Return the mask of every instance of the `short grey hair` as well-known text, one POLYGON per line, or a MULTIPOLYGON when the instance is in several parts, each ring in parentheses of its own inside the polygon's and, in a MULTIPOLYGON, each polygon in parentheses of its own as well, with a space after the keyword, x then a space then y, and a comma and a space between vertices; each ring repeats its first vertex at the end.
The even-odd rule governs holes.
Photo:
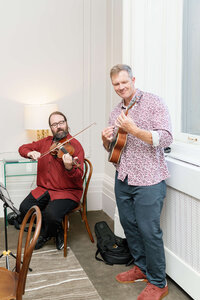
POLYGON ((131 67, 125 64, 118 64, 114 66, 113 66, 111 70, 110 71, 110 76, 111 80, 114 74, 115 75, 122 71, 126 71, 131 79, 133 78, 133 75, 131 67))

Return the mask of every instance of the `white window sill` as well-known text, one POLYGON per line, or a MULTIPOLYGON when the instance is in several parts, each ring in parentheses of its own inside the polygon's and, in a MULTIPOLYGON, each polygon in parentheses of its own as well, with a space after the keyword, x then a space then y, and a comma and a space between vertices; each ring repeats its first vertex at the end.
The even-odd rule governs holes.
POLYGON ((166 154, 166 158, 167 157, 178 160, 191 165, 198 167, 200 167, 200 145, 182 143, 180 142, 174 142, 171 146, 171 152, 166 154))
POLYGON ((192 145, 190 145, 179 143, 174 143, 171 147, 171 153, 166 154, 166 160, 169 168, 170 176, 167 180, 167 185, 171 187, 189 195, 198 199, 200 199, 200 191, 199 187, 200 181, 200 151, 198 145, 197 148, 192 145))

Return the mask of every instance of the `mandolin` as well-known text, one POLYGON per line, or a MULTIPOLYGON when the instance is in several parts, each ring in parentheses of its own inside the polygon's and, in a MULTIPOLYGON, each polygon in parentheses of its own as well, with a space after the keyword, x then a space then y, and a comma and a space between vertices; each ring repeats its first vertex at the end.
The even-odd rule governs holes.
MULTIPOLYGON (((108 161, 114 163, 119 163, 121 156, 122 153, 127 141, 127 136, 128 134, 123 129, 119 128, 115 135, 113 140, 110 145, 110 150, 109 154, 108 161)), ((132 108, 135 105, 136 101, 136 100, 140 100, 142 96, 142 94, 138 95, 133 98, 130 102, 126 109, 125 115, 127 116, 128 112, 128 110, 132 108)))

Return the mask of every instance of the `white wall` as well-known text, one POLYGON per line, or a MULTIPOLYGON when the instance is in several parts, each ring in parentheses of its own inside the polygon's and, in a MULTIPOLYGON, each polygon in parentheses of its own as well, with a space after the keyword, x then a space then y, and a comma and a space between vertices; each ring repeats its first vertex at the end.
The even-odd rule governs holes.
MULTIPOLYGON (((122 0, 112 0, 107 2, 107 52, 106 85, 106 93, 105 114, 105 118, 104 127, 108 126, 109 115, 115 105, 119 102, 120 98, 116 94, 111 83, 109 72, 112 67, 117 64, 122 63, 122 0)), ((114 178, 115 169, 112 164, 108 162, 108 154, 105 150, 105 170, 104 172, 105 176, 104 180, 106 184, 111 184, 113 187, 112 180, 113 176, 114 178), (110 183, 110 181, 107 176, 112 179, 110 183)), ((111 206, 115 206, 114 196, 110 197, 110 201, 114 201, 114 202, 111 206)), ((113 217, 115 212, 109 210, 109 215, 113 217)), ((106 198, 105 203, 108 202, 106 198)))
POLYGON ((60 106, 67 113, 71 113, 73 106, 72 101, 76 101, 77 98, 81 99, 82 80, 83 74, 83 62, 82 58, 83 48, 83 1, 78 0, 73 3, 70 1, 49 1, 44 0, 40 1, 23 0, 9 1, 0 1, 0 30, 2 45, 0 59, 1 68, 0 83, 1 87, 0 98, 2 105, 2 116, 0 121, 0 125, 2 129, 6 127, 8 131, 1 132, 2 138, 5 141, 9 131, 11 138, 1 145, 1 152, 8 151, 15 151, 20 144, 23 143, 26 137, 23 125, 23 109, 25 103, 46 102, 59 102, 60 106))
MULTIPOLYGON (((0 37, 1 41, 0 54, 0 93, 1 115, 0 121, 1 137, 0 156, 4 157, 6 152, 16 152, 21 144, 31 141, 30 137, 24 129, 24 104, 31 103, 42 103, 57 102, 59 110, 66 114, 72 135, 76 133, 92 122, 96 122, 96 126, 92 127, 78 137, 94 167, 94 171, 90 189, 91 194, 95 193, 95 206, 91 197, 90 208, 102 209, 102 185, 104 170, 104 162, 105 154, 101 140, 101 131, 104 127, 106 118, 105 114, 107 67, 107 42, 111 39, 107 35, 107 22, 113 12, 107 8, 114 1, 98 0, 10 0, 6 1, 0 0, 0 37)), ((1 181, 3 175, 1 170, 1 181)))
MULTIPOLYGON (((110 70, 113 66, 117 64, 122 63, 122 14, 123 10, 122 6, 123 2, 122 0, 112 0, 107 2, 107 54, 106 77, 106 95, 105 110, 104 127, 108 127, 108 121, 109 115, 113 108, 120 100, 114 91, 110 79, 110 70)), ((114 182, 115 170, 114 165, 108 162, 108 154, 104 149, 104 172, 102 184, 102 209, 112 218, 114 218, 115 211, 116 205, 114 193, 114 182)))
POLYGON ((173 129, 175 129, 177 117, 177 111, 180 109, 182 76, 181 72, 182 60, 182 0, 155 1, 137 0, 125 0, 123 7, 124 22, 123 23, 123 62, 132 65, 136 80, 136 87, 156 94, 162 97, 166 102, 169 108, 173 124, 173 129), (171 103, 174 105, 174 101, 177 105, 175 110, 171 103))
POLYGON ((97 140, 104 121, 104 114, 96 113, 100 111, 104 112, 102 104, 105 100, 106 34, 106 1, 94 0, 58 0, 26 0, 6 1, 0 0, 0 35, 1 39, 0 60, 1 69, 0 76, 0 87, 1 117, 0 121, 1 135, 1 140, 6 141, 1 144, 0 152, 16 151, 19 145, 25 142, 28 138, 23 126, 23 111, 25 103, 50 102, 57 102, 60 110, 66 113, 72 133, 75 133, 91 122, 96 120, 97 126, 78 138, 84 143, 84 136, 87 143, 89 137, 95 139, 92 143, 92 147, 84 145, 88 152, 92 151, 94 155, 99 144, 97 140))

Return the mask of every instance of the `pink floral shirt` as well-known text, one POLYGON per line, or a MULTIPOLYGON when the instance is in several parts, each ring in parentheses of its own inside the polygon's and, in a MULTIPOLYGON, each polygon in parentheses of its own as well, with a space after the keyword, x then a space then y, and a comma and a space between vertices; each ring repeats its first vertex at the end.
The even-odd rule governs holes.
MULTIPOLYGON (((136 94, 137 99, 135 105, 128 111, 128 115, 132 118, 136 125, 142 129, 157 132, 159 137, 159 142, 158 146, 150 145, 137 138, 130 134, 128 134, 126 146, 123 150, 119 164, 115 164, 116 169, 118 172, 118 179, 123 180, 128 176, 128 185, 145 186, 156 184, 169 177, 169 174, 164 155, 164 148, 169 146, 172 142, 173 139, 171 131, 171 125, 169 113, 167 107, 161 98, 155 95, 145 92, 143 92, 137 89, 136 94)), ((124 109, 124 101, 122 100, 113 110, 110 115, 109 122, 109 126, 114 125, 115 127, 115 121, 120 114, 122 109, 124 109)))

